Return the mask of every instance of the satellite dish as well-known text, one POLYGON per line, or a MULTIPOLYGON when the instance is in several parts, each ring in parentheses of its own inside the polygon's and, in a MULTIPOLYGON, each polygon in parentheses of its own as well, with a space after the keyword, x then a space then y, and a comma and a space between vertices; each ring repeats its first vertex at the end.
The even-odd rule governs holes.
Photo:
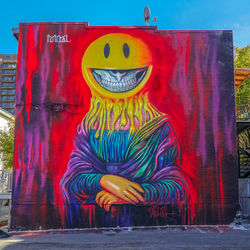
POLYGON ((157 21, 157 17, 153 17, 154 20, 152 21, 150 21, 150 11, 149 7, 146 6, 144 9, 144 20, 147 25, 149 25, 150 22, 154 22, 157 21))
POLYGON ((146 6, 144 9, 144 20, 147 25, 149 25, 148 22, 149 24, 150 16, 150 11, 149 7, 146 6))

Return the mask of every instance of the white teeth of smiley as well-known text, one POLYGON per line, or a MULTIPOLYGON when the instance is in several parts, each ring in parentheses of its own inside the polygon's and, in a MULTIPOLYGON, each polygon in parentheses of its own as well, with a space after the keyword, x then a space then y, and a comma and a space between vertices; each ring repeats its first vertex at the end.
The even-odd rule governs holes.
POLYGON ((92 69, 92 72, 95 79, 100 85, 103 88, 112 92, 125 92, 130 90, 136 87, 142 80, 146 74, 147 70, 147 68, 139 68, 141 69, 121 70, 116 70, 96 69, 92 69))

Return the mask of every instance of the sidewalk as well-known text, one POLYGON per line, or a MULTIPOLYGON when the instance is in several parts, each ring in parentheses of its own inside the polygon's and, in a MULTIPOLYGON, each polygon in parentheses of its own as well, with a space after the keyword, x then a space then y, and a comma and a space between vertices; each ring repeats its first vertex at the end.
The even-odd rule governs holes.
MULTIPOLYGON (((134 228, 127 228, 99 229, 65 230, 56 230, 24 232, 15 232, 11 233, 9 238, 0 239, 0 249, 26 249, 88 249, 145 249, 202 249, 250 249, 250 220, 242 220, 242 225, 214 226, 172 226, 144 228, 140 227, 134 228)), ((8 217, 8 207, 3 207, 0 210, 0 224, 3 220, 6 224, 8 217)), ((7 224, 3 227, 0 227, 1 230, 7 231, 7 224)))
POLYGON ((97 249, 179 249, 233 249, 250 249, 250 229, 247 229, 242 226, 234 227, 223 226, 205 227, 186 227, 169 227, 157 229, 134 229, 120 230, 116 229, 112 230, 96 230, 95 234, 92 230, 83 230, 58 232, 60 231, 42 233, 44 232, 34 232, 18 234, 11 234, 9 238, 0 239, 0 249, 26 249, 97 249))

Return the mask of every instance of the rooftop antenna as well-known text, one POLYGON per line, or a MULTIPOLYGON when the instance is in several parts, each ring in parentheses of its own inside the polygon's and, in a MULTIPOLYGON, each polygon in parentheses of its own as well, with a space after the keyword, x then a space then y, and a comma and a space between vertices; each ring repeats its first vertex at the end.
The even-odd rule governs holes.
POLYGON ((157 17, 153 17, 154 20, 150 21, 150 11, 149 7, 146 6, 144 9, 144 20, 147 25, 149 25, 150 22, 154 22, 157 21, 157 17))

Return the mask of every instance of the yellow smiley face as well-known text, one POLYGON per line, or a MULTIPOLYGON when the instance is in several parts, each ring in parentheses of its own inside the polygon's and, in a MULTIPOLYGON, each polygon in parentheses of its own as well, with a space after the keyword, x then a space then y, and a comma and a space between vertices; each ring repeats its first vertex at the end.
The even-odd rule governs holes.
POLYGON ((141 40, 130 35, 121 33, 110 33, 112 34, 105 35, 97 39, 89 45, 82 59, 82 72, 85 80, 93 93, 106 97, 119 99, 129 97, 139 92, 143 87, 147 81, 152 71, 152 57, 148 46, 141 40))

